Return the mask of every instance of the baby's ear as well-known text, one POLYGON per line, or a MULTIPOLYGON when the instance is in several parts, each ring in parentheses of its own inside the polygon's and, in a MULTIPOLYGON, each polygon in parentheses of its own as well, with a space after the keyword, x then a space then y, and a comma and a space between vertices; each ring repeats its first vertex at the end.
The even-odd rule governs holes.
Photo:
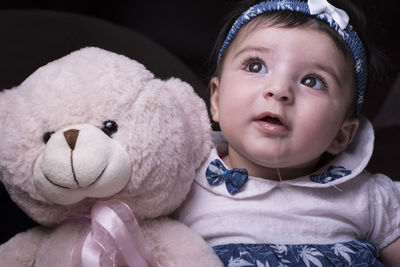
POLYGON ((210 111, 213 121, 218 122, 219 122, 218 104, 219 98, 219 78, 215 76, 211 79, 209 86, 210 90, 210 111))
POLYGON ((338 154, 344 150, 345 150, 348 145, 350 144, 354 137, 357 131, 360 122, 358 118, 351 118, 345 120, 342 125, 336 136, 330 145, 327 149, 327 152, 334 155, 338 154))

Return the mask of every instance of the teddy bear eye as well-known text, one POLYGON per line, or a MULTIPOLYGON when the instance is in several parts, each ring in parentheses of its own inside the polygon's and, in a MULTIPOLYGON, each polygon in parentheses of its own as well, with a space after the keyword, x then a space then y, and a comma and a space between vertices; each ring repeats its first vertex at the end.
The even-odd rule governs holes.
POLYGON ((108 120, 103 122, 103 127, 101 129, 105 134, 111 137, 112 134, 118 131, 118 126, 116 122, 112 120, 108 120))
POLYGON ((53 133, 55 132, 51 131, 47 131, 49 132, 44 133, 43 137, 42 137, 43 139, 43 141, 46 145, 53 133))

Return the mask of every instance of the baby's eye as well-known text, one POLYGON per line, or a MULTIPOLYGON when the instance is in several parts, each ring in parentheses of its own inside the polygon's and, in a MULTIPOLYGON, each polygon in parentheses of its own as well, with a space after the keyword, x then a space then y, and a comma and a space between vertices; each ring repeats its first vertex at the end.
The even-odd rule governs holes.
POLYGON ((326 84, 324 80, 322 78, 310 76, 305 78, 300 82, 304 85, 308 87, 313 88, 318 90, 322 90, 326 88, 326 84))
POLYGON ((250 61, 246 66, 245 70, 249 72, 256 73, 265 73, 267 72, 266 67, 264 63, 260 61, 250 61))

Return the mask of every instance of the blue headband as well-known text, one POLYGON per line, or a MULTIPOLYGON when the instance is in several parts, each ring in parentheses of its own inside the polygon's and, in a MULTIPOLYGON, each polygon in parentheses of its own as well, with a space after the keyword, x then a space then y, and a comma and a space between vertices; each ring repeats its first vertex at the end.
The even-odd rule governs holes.
POLYGON ((364 102, 364 98, 367 82, 367 59, 364 48, 358 34, 354 31, 352 26, 348 24, 349 18, 345 11, 334 7, 325 0, 310 0, 306 3, 299 0, 273 0, 262 2, 253 6, 239 16, 231 28, 219 51, 218 62, 219 63, 225 50, 229 47, 235 37, 238 33, 242 26, 260 14, 276 11, 287 10, 306 14, 314 17, 328 24, 333 29, 343 38, 351 53, 354 63, 357 85, 357 91, 356 112, 358 115, 364 102))

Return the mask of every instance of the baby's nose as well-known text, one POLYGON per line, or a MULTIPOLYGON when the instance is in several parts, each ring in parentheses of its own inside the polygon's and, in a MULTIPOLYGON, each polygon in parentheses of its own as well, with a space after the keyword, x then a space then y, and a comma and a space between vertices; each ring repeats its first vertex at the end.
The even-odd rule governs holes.
POLYGON ((287 82, 283 82, 285 83, 275 83, 271 86, 267 86, 265 90, 264 89, 263 97, 266 99, 274 99, 277 101, 282 102, 286 104, 292 104, 294 100, 293 90, 292 92, 291 85, 287 82))
POLYGON ((266 95, 267 98, 274 97, 278 100, 286 103, 287 102, 291 101, 292 96, 288 96, 291 94, 279 94, 272 92, 267 92, 266 95))

